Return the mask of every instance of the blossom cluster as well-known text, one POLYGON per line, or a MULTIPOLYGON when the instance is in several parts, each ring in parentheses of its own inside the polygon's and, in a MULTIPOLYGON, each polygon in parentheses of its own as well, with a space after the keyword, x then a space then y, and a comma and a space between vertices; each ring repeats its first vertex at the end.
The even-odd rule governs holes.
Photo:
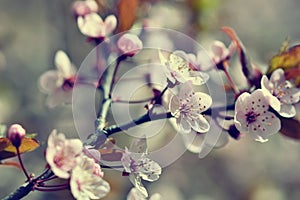
MULTIPOLYGON (((144 58, 146 60, 156 60, 159 64, 148 68, 147 76, 143 76, 144 81, 152 90, 151 98, 139 101, 122 100, 122 96, 114 99, 114 90, 118 79, 117 75, 122 62, 128 61, 135 62, 139 64, 135 56, 144 50, 142 40, 144 29, 138 34, 134 32, 119 32, 118 27, 119 19, 116 14, 102 15, 99 2, 94 0, 74 1, 72 9, 79 31, 86 37, 88 42, 100 48, 99 43, 104 44, 105 56, 101 54, 101 50, 97 49, 96 64, 91 71, 101 74, 98 70, 111 60, 115 59, 114 70, 109 71, 90 85, 104 96, 95 123, 95 132, 90 135, 85 144, 79 139, 67 139, 65 135, 54 130, 49 136, 45 156, 47 163, 47 168, 55 178, 66 179, 67 187, 56 186, 50 189, 70 189, 75 199, 83 200, 104 198, 110 191, 110 184, 104 180, 103 161, 105 161, 105 167, 116 167, 102 157, 113 157, 112 161, 120 162, 116 168, 121 169, 123 177, 127 177, 133 186, 127 197, 128 200, 159 200, 163 197, 157 193, 151 196, 144 185, 144 181, 153 182, 158 180, 162 173, 161 164, 150 157, 147 143, 148 135, 133 140, 130 147, 118 148, 115 144, 115 139, 107 138, 100 141, 100 136, 109 137, 114 134, 146 122, 168 118, 176 132, 180 134, 187 149, 200 155, 206 151, 206 147, 219 147, 224 145, 229 141, 228 136, 238 139, 243 135, 248 135, 258 142, 267 142, 270 136, 279 132, 282 126, 282 119, 286 118, 295 119, 297 114, 295 106, 300 100, 300 89, 295 85, 295 81, 287 78, 284 70, 279 68, 268 74, 264 75, 249 62, 243 46, 233 33, 229 34, 232 43, 228 46, 220 41, 214 41, 208 53, 201 51, 193 53, 178 49, 167 51, 162 48, 155 50, 156 56, 144 58), (112 125, 106 121, 106 117, 113 103, 125 103, 129 104, 141 103, 146 114, 137 119, 130 119, 128 123, 112 125), (209 81, 213 81, 214 73, 221 73, 226 81, 219 87, 224 87, 229 97, 227 105, 219 107, 215 106, 212 97, 207 90, 209 81), (243 88, 234 82, 228 69, 231 65, 230 61, 236 52, 240 58, 243 76, 247 79, 248 85, 243 88), (164 90, 147 83, 156 75, 152 70, 161 70, 164 77, 160 77, 165 85, 164 90), (213 135, 215 125, 223 132, 214 142, 202 138, 213 135), (164 106, 163 113, 156 114, 156 109, 164 106), (224 113, 225 109, 233 113, 224 113), (227 125, 219 123, 225 120, 227 125), (109 139, 114 141, 108 144, 109 139)), ((40 90, 47 95, 46 104, 51 108, 64 104, 71 104, 75 83, 86 84, 85 77, 80 76, 66 52, 59 50, 54 55, 55 70, 50 70, 42 74, 39 79, 40 90)), ((21 159, 19 150, 26 131, 20 125, 14 124, 9 129, 7 137, 15 148, 22 168, 29 182, 36 184, 36 189, 40 189, 47 180, 38 180, 27 174, 21 159)))
MULTIPOLYGON (((99 156, 90 156, 95 154, 95 150, 90 150, 82 145, 81 140, 77 139, 66 139, 64 134, 59 133, 55 130, 53 130, 49 137, 48 142, 48 146, 46 150, 46 159, 51 169, 56 176, 63 179, 68 179, 70 183, 71 192, 75 198, 80 200, 87 199, 98 199, 104 197, 110 191, 110 187, 108 183, 103 179, 103 173, 99 164, 99 156), (87 153, 90 151, 94 153, 87 153)), ((99 155, 101 154, 97 152, 99 155)))

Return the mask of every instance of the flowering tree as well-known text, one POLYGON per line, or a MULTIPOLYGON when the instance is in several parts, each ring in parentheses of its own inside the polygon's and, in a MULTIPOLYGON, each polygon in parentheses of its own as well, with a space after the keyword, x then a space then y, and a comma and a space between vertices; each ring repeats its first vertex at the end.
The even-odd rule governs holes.
MULTIPOLYGON (((220 41, 212 42, 211 51, 206 51, 192 38, 174 31, 151 27, 145 19, 141 25, 135 13, 138 9, 138 5, 153 5, 153 1, 145 2, 123 0, 117 1, 117 10, 104 5, 104 1, 85 0, 72 3, 72 9, 78 29, 95 48, 86 58, 80 67, 76 68, 66 52, 58 49, 54 58, 56 69, 43 73, 38 80, 42 92, 47 94, 46 104, 52 108, 72 103, 75 123, 84 119, 82 113, 93 116, 94 120, 88 124, 78 124, 78 138, 69 139, 63 134, 54 129, 49 135, 45 152, 46 169, 38 175, 29 173, 22 161, 21 154, 34 150, 40 145, 33 134, 28 134, 20 124, 11 124, 6 132, 6 125, 1 126, 0 163, 19 167, 24 173, 27 182, 3 199, 20 199, 35 191, 47 192, 52 191, 69 190, 75 199, 99 199, 105 197, 112 189, 104 173, 106 169, 120 170, 120 176, 128 177, 133 186, 126 199, 164 199, 159 193, 149 195, 144 183, 158 181, 164 167, 168 166, 184 152, 176 154, 167 149, 161 148, 158 154, 149 150, 148 142, 152 136, 143 125, 156 123, 163 120, 171 125, 172 129, 184 144, 187 149, 203 158, 215 147, 223 147, 228 141, 228 136, 238 140, 247 135, 259 142, 267 142, 273 134, 281 133, 294 139, 299 139, 299 118, 296 107, 299 106, 300 95, 299 82, 299 63, 293 55, 300 50, 298 45, 289 48, 285 47, 280 53, 272 58, 269 69, 265 73, 251 62, 244 46, 234 30, 229 27, 222 27, 223 33, 228 36, 231 42, 228 46, 220 41), (239 57, 238 66, 247 84, 236 82, 229 71, 234 57, 239 57), (130 145, 117 145, 122 142, 114 135, 126 133, 130 136, 130 145), (127 109, 133 105, 139 108, 134 119, 128 115, 127 109), (6 162, 6 159, 17 156, 19 163, 6 162), (151 37, 166 37, 157 43, 150 40, 151 37), (134 135, 128 131, 138 127, 141 133, 134 135), (136 95, 139 89, 146 86, 149 91, 136 95), (101 94, 101 100, 95 101, 95 93, 101 94), (64 183, 51 183, 56 180, 62 180, 64 183), (185 43, 182 47, 177 45, 179 41, 185 43), (134 11, 132 15, 127 13, 128 9, 134 11), (89 109, 91 104, 94 109, 91 113, 89 109), (171 48, 168 42, 174 44, 171 48), (87 109, 80 106, 87 105, 87 109), (99 107, 95 110, 95 104, 99 107)), ((163 134, 167 131, 163 129, 154 134, 163 134)))

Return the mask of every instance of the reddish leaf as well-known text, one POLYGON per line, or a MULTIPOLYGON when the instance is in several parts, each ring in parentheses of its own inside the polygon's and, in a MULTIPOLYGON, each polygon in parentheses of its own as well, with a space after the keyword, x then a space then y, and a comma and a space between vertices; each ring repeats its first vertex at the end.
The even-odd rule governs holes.
POLYGON ((275 69, 282 68, 285 72, 286 78, 289 79, 295 79, 296 85, 299 86, 300 84, 300 45, 296 45, 286 49, 288 48, 283 49, 280 53, 272 57, 269 64, 269 68, 267 72, 267 74, 268 74, 272 73, 275 69))
POLYGON ((118 33, 129 30, 132 26, 135 20, 136 20, 136 16, 139 4, 139 0, 119 0, 119 2, 117 6, 118 12, 118 28, 117 33, 118 33))
POLYGON ((292 118, 288 119, 286 118, 282 118, 281 121, 281 128, 280 133, 288 137, 295 139, 300 140, 300 122, 297 120, 292 118))
POLYGON ((238 54, 240 58, 240 62, 242 67, 242 70, 245 76, 246 77, 247 77, 249 84, 254 85, 256 85, 256 81, 257 77, 255 75, 254 71, 254 67, 247 56, 245 47, 239 38, 236 33, 232 28, 228 27, 222 27, 222 29, 221 30, 227 34, 229 36, 236 46, 238 54))

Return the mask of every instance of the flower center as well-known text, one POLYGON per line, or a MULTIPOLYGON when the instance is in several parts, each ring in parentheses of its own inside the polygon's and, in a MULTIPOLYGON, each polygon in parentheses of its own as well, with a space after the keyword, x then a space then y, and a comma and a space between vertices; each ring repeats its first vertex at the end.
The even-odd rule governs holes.
POLYGON ((250 124, 256 121, 256 120, 259 115, 260 114, 257 114, 252 111, 249 112, 245 115, 246 117, 247 124, 250 124))
POLYGON ((63 89, 67 91, 67 90, 71 90, 73 88, 75 80, 76 80, 76 76, 75 76, 68 78, 64 80, 62 87, 63 89))

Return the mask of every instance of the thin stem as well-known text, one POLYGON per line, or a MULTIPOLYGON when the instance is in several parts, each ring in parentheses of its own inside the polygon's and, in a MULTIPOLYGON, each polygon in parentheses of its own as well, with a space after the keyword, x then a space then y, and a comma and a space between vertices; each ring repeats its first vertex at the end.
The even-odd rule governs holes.
POLYGON ((44 171, 42 176, 37 176, 39 177, 32 180, 30 180, 24 187, 23 185, 21 186, 13 192, 2 199, 3 200, 12 200, 21 199, 26 196, 32 191, 35 189, 36 185, 36 184, 39 180, 46 179, 52 176, 53 176, 53 172, 50 170, 48 170, 45 174, 44 171))
POLYGON ((59 177, 56 176, 51 176, 51 177, 37 181, 40 183, 42 183, 55 179, 59 177))
POLYGON ((112 69, 110 66, 105 73, 105 74, 102 86, 104 99, 102 103, 102 106, 98 114, 98 118, 96 122, 96 132, 101 132, 105 127, 106 123, 106 119, 110 106, 112 102, 111 98, 111 94, 113 87, 115 79, 116 81, 116 77, 121 61, 125 58, 121 56, 117 60, 116 66, 112 69))
POLYGON ((226 62, 223 62, 224 66, 224 72, 227 78, 227 80, 228 80, 231 87, 236 95, 238 95, 240 92, 238 88, 236 86, 232 78, 231 77, 231 76, 228 71, 228 66, 229 68, 228 62, 224 61, 226 62))
POLYGON ((63 183, 65 184, 51 185, 38 185, 37 187, 52 188, 57 187, 55 188, 65 187, 69 187, 69 183, 63 183))
POLYGON ((51 188, 46 188, 36 187, 35 190, 45 192, 55 192, 55 191, 68 189, 70 187, 65 187, 51 188))
POLYGON ((120 168, 124 168, 124 167, 119 165, 115 166, 101 165, 100 164, 101 168, 109 169, 120 168))
POLYGON ((113 74, 112 75, 112 81, 110 85, 110 91, 109 89, 110 95, 112 91, 115 84, 117 80, 117 73, 118 73, 121 61, 125 60, 126 58, 126 56, 122 55, 121 56, 117 58, 117 62, 115 67, 114 70, 113 74))
POLYGON ((153 97, 150 98, 148 98, 140 100, 132 100, 134 101, 127 100, 123 100, 117 99, 112 101, 112 103, 121 103, 136 104, 148 102, 154 99, 153 98, 153 97))
POLYGON ((162 97, 167 90, 168 89, 168 85, 161 91, 160 95, 155 98, 155 100, 154 104, 161 100, 162 97))
POLYGON ((150 116, 149 113, 146 114, 137 119, 123 125, 119 126, 113 125, 115 126, 111 126, 106 129, 105 128, 106 134, 106 136, 109 136, 113 134, 124 130, 128 130, 128 129, 133 127, 150 121, 154 121, 162 119, 170 118, 174 116, 169 112, 168 113, 156 114, 154 114, 150 116))
POLYGON ((30 176, 29 176, 27 171, 25 167, 21 158, 19 147, 16 147, 17 152, 17 156, 21 167, 27 179, 27 181, 26 182, 30 180, 30 176))

